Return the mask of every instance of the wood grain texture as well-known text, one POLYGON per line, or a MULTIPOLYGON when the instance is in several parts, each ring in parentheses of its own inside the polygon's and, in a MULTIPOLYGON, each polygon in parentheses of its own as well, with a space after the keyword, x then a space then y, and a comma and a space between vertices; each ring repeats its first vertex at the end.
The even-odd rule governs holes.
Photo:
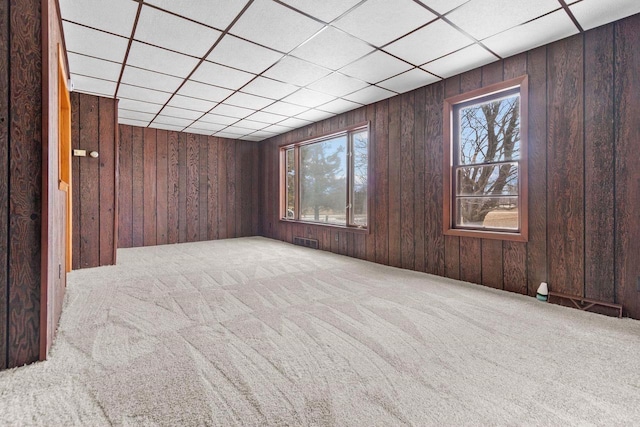
POLYGON ((504 61, 496 61, 482 67, 482 86, 487 86, 504 81, 504 61))
POLYGON ((133 231, 132 227, 133 211, 133 203, 132 196, 133 187, 132 138, 133 130, 130 126, 118 125, 120 134, 119 141, 119 192, 118 197, 119 201, 118 214, 118 247, 123 248, 128 248, 133 246, 133 231))
POLYGON ((529 208, 528 223, 529 239, 527 249, 528 294, 535 297, 539 283, 548 281, 547 254, 547 111, 547 84, 546 73, 547 63, 546 46, 528 52, 527 71, 529 76, 528 139, 528 186, 529 208))
POLYGON ((462 237, 460 239, 460 279, 464 281, 480 284, 482 281, 482 247, 481 249, 482 240, 478 238, 462 237))
POLYGON ((522 294, 527 294, 526 250, 526 244, 522 242, 503 241, 503 277, 505 290, 522 294))
POLYGON ((590 95, 585 97, 584 125, 585 163, 585 297, 614 303, 615 298, 614 253, 615 194, 612 190, 615 180, 613 107, 614 91, 614 33, 612 25, 597 28, 586 33, 584 39, 585 63, 584 90, 590 95))
POLYGON ((389 102, 386 100, 376 104, 375 131, 376 140, 374 145, 375 151, 375 172, 374 177, 376 185, 375 192, 375 201, 376 207, 374 220, 375 240, 375 262, 382 264, 389 264, 389 241, 388 236, 389 226, 388 222, 389 214, 389 142, 388 132, 389 126, 389 102))
POLYGON ((10 111, 9 120, 9 204, 10 208, 8 233, 9 249, 8 258, 9 278, 8 301, 8 366, 17 366, 37 360, 39 356, 41 268, 42 186, 42 80, 41 3, 33 1, 12 2, 9 12, 10 28, 9 62, 10 111))
POLYGON ((399 96, 389 99, 388 146, 388 163, 389 187, 394 191, 389 191, 388 214, 388 223, 389 265, 396 267, 402 267, 402 250, 401 241, 402 237, 401 220, 401 156, 402 152, 401 147, 401 115, 402 97, 399 96))
POLYGON ((132 201, 132 247, 139 247, 144 245, 144 181, 144 137, 144 128, 133 127, 132 132, 132 201))
POLYGON ((208 137, 202 134, 199 138, 199 184, 198 195, 199 199, 198 203, 199 211, 198 217, 199 221, 198 236, 198 241, 204 241, 208 239, 208 218, 207 201, 208 179, 208 137))
POLYGON ((218 213, 218 238, 223 239, 229 237, 227 230, 227 215, 228 197, 227 174, 227 153, 230 145, 226 139, 219 139, 218 154, 218 207, 217 205, 218 213))
POLYGON ((504 69, 503 76, 504 80, 508 80, 514 78, 519 77, 527 73, 527 54, 528 53, 524 52, 508 58, 504 59, 504 69))
POLYGON ((235 231, 237 211, 236 190, 236 177, 235 173, 236 167, 236 155, 237 141, 227 141, 226 160, 227 168, 226 166, 227 176, 227 195, 226 199, 227 221, 227 237, 236 237, 236 231, 235 231))
MULTIPOLYGON (((80 157, 72 157, 72 205, 73 209, 72 216, 72 222, 75 226, 72 229, 72 253, 76 255, 72 257, 72 269, 76 269, 80 268, 80 222, 80 210, 76 208, 80 205, 80 193, 78 190, 78 185, 80 181, 80 157)), ((71 93, 70 99, 71 103, 72 124, 71 135, 72 140, 71 142, 72 148, 80 148, 80 93, 71 93)))
POLYGON ((575 36, 552 44, 547 48, 548 90, 548 152, 553 154, 548 157, 548 198, 548 240, 549 282, 552 290, 571 295, 583 296, 584 272, 584 177, 583 122, 583 74, 582 37, 575 36))
POLYGON ((369 121, 369 161, 368 174, 369 180, 368 185, 370 186, 368 195, 369 199, 368 208, 368 226, 370 231, 365 237, 365 256, 368 261, 375 262, 376 256, 376 250, 375 221, 377 208, 376 203, 376 196, 379 186, 376 180, 377 176, 375 172, 376 158, 376 147, 377 143, 376 136, 376 104, 371 104, 366 107, 366 115, 365 119, 369 121))
POLYGON ((218 164, 218 138, 209 136, 208 139, 207 149, 208 147, 207 162, 208 185, 207 192, 207 209, 208 213, 207 222, 207 238, 210 240, 218 239, 218 183, 218 172, 217 168, 218 164))
POLYGON ((411 269, 415 269, 415 238, 414 233, 415 221, 415 198, 414 194, 415 176, 414 164, 415 148, 414 134, 415 124, 415 94, 413 91, 401 95, 400 140, 400 206, 401 242, 401 264, 402 268, 411 269))
POLYGON ((425 166, 425 147, 426 143, 425 139, 426 118, 425 116, 426 92, 425 88, 421 88, 415 91, 415 95, 414 102, 415 106, 414 113, 414 144, 413 148, 414 170, 415 175, 413 184, 414 204, 414 253, 415 263, 414 268, 418 271, 425 271, 425 166))
POLYGON ((156 129, 150 128, 145 128, 143 132, 143 224, 143 246, 153 246, 157 244, 157 175, 157 133, 156 129))
POLYGON ((503 242, 499 240, 485 239, 482 242, 482 261, 481 284, 498 289, 503 289, 503 242))
MULTIPOLYGON (((9 131, 9 110, 10 106, 9 93, 9 2, 0 2, 0 231, 9 230, 9 131)), ((1 268, 0 273, 0 369, 5 369, 7 365, 7 344, 8 332, 6 327, 8 312, 8 291, 9 285, 8 280, 9 276, 7 268, 1 268)), ((0 265, 8 266, 8 239, 2 238, 0 242, 0 265)))
POLYGON ((177 165, 178 173, 178 242, 181 243, 187 242, 188 219, 187 206, 187 193, 188 189, 187 178, 188 159, 187 150, 187 139, 190 134, 180 133, 178 136, 178 161, 177 165))
POLYGON ((616 295, 617 301, 623 304, 626 315, 640 319, 640 293, 637 289, 640 273, 640 263, 637 258, 640 251, 640 222, 638 218, 640 203, 640 153, 637 146, 640 139, 640 128, 637 121, 640 116, 640 101, 637 95, 640 91, 640 53, 638 49, 640 42, 640 15, 635 15, 614 25, 616 49, 615 64, 616 75, 615 90, 615 127, 616 191, 615 195, 616 205, 616 259, 615 263, 617 282, 616 295))
POLYGON ((99 203, 99 266, 115 264, 114 253, 114 246, 116 238, 114 234, 115 211, 115 164, 116 136, 115 121, 116 107, 114 99, 99 98, 99 177, 99 192, 100 196, 99 203))
POLYGON ((187 161, 186 170, 186 241, 193 242, 199 240, 199 183, 199 156, 200 150, 199 139, 199 135, 191 134, 187 134, 186 143, 186 163, 187 161))
MULTIPOLYGON (((80 218, 79 226, 80 232, 80 268, 87 268, 99 266, 100 236, 100 164, 98 160, 88 156, 80 159, 79 166, 79 181, 76 187, 80 193, 80 218)), ((99 141, 99 98, 92 96, 81 96, 80 101, 80 145, 82 149, 87 150, 87 154, 92 151, 100 151, 99 141)))
POLYGON ((157 193, 156 200, 156 242, 158 245, 168 243, 168 149, 168 132, 165 130, 157 130, 156 139, 156 174, 157 180, 156 189, 157 193))
MULTIPOLYGON (((459 279, 460 275, 460 239, 456 236, 445 236, 444 243, 445 246, 444 271, 445 276, 450 278, 459 279)), ((444 95, 445 98, 461 93, 461 76, 456 76, 445 80, 444 95)), ((473 80, 474 75, 467 72, 465 80, 468 82, 473 80)), ((443 165, 443 173, 449 173, 450 165, 443 165)), ((443 198, 438 203, 439 208, 442 209, 443 198)), ((443 197, 448 193, 449 189, 443 189, 444 192, 443 197)), ((449 218, 443 218, 443 221, 449 221, 449 218)), ((441 156, 439 161, 443 162, 443 158, 441 156)), ((443 144, 442 138, 440 143, 443 144)))
POLYGON ((178 165, 179 157, 179 133, 174 131, 169 131, 167 136, 168 146, 168 158, 167 195, 167 239, 169 244, 178 243, 179 239, 179 169, 178 165))

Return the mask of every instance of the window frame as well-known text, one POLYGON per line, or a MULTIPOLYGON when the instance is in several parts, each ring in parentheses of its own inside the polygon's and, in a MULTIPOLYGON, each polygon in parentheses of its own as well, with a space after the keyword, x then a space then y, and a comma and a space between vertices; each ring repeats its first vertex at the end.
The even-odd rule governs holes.
POLYGON ((370 121, 356 124, 337 131, 293 143, 283 144, 279 148, 279 221, 284 222, 344 229, 355 232, 369 233, 371 226, 371 219, 370 215, 371 209, 372 183, 371 168, 372 156, 372 144, 370 126, 370 121), (306 146, 336 138, 346 136, 347 151, 346 155, 347 159, 345 205, 346 220, 345 225, 305 220, 300 219, 300 198, 301 184, 300 179, 301 161, 300 148, 306 146), (368 161, 367 168, 367 226, 358 225, 353 223, 353 182, 354 178, 353 163, 353 135, 363 131, 367 131, 367 157, 368 161), (295 194, 294 207, 294 218, 287 217, 287 170, 286 153, 293 148, 295 176, 294 181, 295 194))
POLYGON ((444 122, 443 133, 444 139, 443 156, 444 160, 443 179, 443 231, 445 235, 464 237, 470 237, 523 242, 528 241, 528 126, 528 75, 518 77, 444 99, 444 122), (457 183, 456 168, 454 150, 457 149, 456 132, 453 128, 455 122, 454 117, 454 112, 459 105, 474 102, 481 102, 486 99, 508 93, 510 91, 518 91, 520 96, 520 157, 517 161, 518 165, 518 196, 519 226, 518 230, 508 230, 461 228, 456 227, 456 187, 457 183))

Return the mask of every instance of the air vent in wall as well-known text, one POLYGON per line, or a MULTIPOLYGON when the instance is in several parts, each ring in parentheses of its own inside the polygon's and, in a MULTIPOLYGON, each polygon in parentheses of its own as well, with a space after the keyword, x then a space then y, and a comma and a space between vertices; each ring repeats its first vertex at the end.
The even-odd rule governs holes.
POLYGON ((293 244, 298 245, 315 249, 318 249, 318 240, 314 239, 310 239, 301 237, 294 237, 294 239, 293 244))

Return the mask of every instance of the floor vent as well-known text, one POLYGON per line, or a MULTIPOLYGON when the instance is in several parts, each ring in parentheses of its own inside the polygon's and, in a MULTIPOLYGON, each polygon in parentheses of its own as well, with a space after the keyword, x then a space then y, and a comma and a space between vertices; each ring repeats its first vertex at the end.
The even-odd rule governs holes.
POLYGON ((293 244, 298 245, 315 249, 318 249, 318 240, 314 239, 310 239, 301 237, 294 237, 294 239, 293 244))

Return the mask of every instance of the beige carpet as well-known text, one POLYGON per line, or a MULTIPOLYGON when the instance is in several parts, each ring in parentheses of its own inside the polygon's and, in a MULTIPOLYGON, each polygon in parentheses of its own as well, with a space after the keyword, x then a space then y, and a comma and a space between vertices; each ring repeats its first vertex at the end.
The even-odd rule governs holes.
POLYGON ((118 251, 119 266, 76 271, 70 275, 67 297, 56 342, 49 361, 0 373, 0 425, 125 425, 313 426, 478 425, 640 425, 640 322, 606 317, 543 303, 534 299, 427 275, 382 266, 258 237, 118 251))

